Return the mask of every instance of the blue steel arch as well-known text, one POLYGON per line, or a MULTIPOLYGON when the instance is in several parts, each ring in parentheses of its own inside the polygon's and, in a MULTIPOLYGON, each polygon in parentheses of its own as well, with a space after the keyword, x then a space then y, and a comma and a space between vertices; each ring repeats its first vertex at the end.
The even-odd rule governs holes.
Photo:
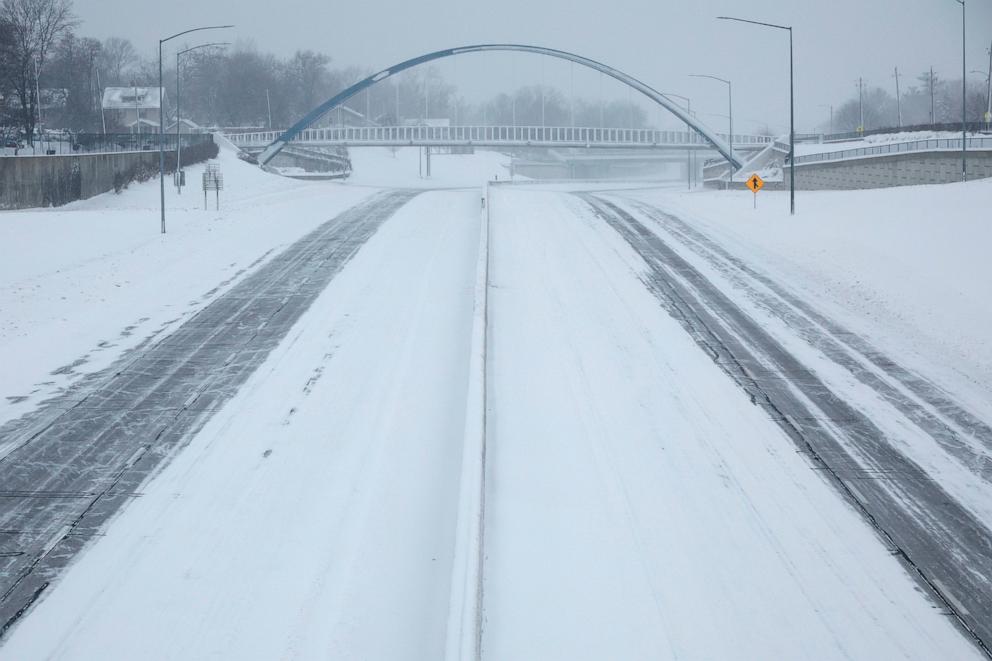
POLYGON ((596 61, 569 52, 542 47, 518 44, 481 44, 441 50, 410 59, 376 73, 356 83, 332 97, 306 115, 267 146, 258 158, 260 165, 266 165, 292 139, 328 113, 367 88, 387 78, 410 68, 435 60, 471 52, 498 51, 526 52, 550 56, 577 63, 610 76, 640 92, 676 116, 705 138, 736 170, 743 165, 733 154, 730 146, 713 131, 693 118, 658 91, 638 80, 618 70, 596 61))

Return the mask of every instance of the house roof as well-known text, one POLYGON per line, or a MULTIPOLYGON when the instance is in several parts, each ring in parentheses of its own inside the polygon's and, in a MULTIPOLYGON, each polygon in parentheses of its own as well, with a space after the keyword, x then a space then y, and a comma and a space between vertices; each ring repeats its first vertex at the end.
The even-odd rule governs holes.
POLYGON ((142 109, 160 109, 159 89, 155 87, 130 87, 109 87, 104 89, 102 104, 103 109, 107 110, 142 109))

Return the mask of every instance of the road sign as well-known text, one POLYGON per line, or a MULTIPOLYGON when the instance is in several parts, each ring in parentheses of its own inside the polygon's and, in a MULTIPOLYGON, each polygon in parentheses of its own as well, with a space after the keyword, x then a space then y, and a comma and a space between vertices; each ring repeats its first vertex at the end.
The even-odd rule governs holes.
POLYGON ((763 187, 764 183, 763 179, 756 173, 755 173, 747 180, 746 185, 752 192, 756 194, 763 187))

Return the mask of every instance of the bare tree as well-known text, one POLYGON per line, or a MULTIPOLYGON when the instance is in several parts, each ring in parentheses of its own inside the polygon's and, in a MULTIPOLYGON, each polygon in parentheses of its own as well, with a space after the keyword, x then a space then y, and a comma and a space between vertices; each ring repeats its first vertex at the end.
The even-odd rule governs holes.
POLYGON ((4 22, 13 37, 9 57, 4 57, 3 74, 20 102, 20 123, 32 144, 36 120, 38 77, 43 70, 50 53, 58 38, 70 31, 76 22, 72 9, 72 0, 3 0, 0 10, 0 22, 4 22))
POLYGON ((124 84, 126 75, 140 61, 137 52, 130 40, 117 37, 111 37, 103 41, 99 59, 99 69, 106 79, 103 84, 116 85, 124 84))

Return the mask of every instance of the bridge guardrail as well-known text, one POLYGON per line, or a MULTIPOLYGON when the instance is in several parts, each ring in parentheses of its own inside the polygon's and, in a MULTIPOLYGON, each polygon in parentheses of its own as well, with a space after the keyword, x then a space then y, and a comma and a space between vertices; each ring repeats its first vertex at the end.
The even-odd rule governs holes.
MULTIPOLYGON (((797 166, 801 165, 875 156, 926 151, 961 151, 961 138, 953 139, 942 139, 929 139, 905 142, 888 143, 865 147, 800 156, 794 158, 797 166)), ((972 150, 992 150, 992 137, 976 137, 967 139, 967 149, 972 150)))
MULTIPOLYGON (((305 129, 290 143, 359 144, 436 143, 440 144, 455 143, 464 144, 481 143, 514 145, 539 144, 589 144, 619 146, 646 146, 705 147, 709 141, 695 132, 645 129, 578 127, 504 126, 397 126, 393 127, 338 127, 305 129)), ((226 136, 235 144, 245 146, 267 146, 281 135, 281 131, 262 131, 233 134, 226 136)), ((740 134, 734 136, 734 147, 762 147, 774 139, 769 136, 740 134)), ((727 135, 719 135, 726 140, 727 135)))

